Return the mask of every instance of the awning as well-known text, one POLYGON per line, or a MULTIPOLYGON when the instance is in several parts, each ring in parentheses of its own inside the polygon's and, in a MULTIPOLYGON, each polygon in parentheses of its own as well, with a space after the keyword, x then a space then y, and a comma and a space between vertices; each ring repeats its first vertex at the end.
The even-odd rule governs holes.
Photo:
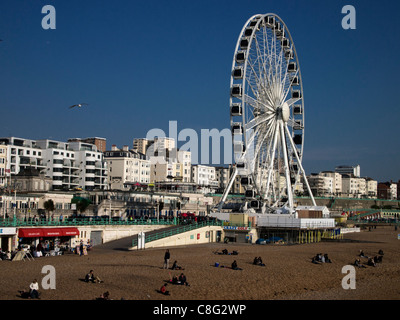
POLYGON ((79 235, 79 230, 76 228, 20 228, 18 231, 18 237, 23 238, 28 237, 32 238, 41 237, 53 237, 70 236, 74 236, 79 235))

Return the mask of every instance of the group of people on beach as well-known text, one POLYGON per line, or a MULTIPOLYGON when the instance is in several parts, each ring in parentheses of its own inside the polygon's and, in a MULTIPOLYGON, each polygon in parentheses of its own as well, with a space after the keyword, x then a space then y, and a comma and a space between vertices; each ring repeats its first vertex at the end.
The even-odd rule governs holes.
POLYGON ((365 255, 363 250, 360 250, 358 256, 359 257, 355 259, 354 266, 361 268, 366 268, 365 264, 362 263, 360 258, 364 258, 367 259, 367 265, 370 266, 376 267, 377 265, 377 263, 381 263, 383 259, 383 255, 384 255, 382 248, 378 251, 378 255, 373 256, 375 257, 365 255))
MULTIPOLYGON (((170 291, 166 288, 168 284, 190 286, 184 273, 182 271, 179 276, 177 275, 173 276, 172 277, 170 273, 170 278, 167 282, 162 285, 159 291, 161 294, 166 295, 170 295, 170 291)), ((168 248, 165 252, 164 257, 163 269, 169 269, 169 268, 170 253, 168 248)), ((170 269, 173 270, 184 270, 184 268, 183 267, 178 265, 177 260, 175 260, 171 268, 170 269)))
POLYGON ((265 266, 265 264, 263 262, 261 257, 255 257, 253 261, 253 265, 265 266))
POLYGON ((330 258, 329 258, 327 253, 323 254, 321 253, 317 253, 312 259, 312 263, 317 264, 326 263, 330 263, 332 262, 330 258))

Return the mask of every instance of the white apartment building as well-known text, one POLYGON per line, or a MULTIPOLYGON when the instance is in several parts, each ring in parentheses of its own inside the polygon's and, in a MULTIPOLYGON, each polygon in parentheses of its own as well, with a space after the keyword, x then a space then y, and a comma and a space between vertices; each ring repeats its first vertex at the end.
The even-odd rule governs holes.
POLYGON ((72 142, 66 143, 48 139, 38 140, 25 139, 13 137, 7 138, 0 138, 0 142, 7 146, 6 174, 10 177, 19 173, 22 168, 32 167, 38 170, 46 176, 52 178, 52 190, 70 190, 78 187, 86 190, 105 189, 107 185, 107 167, 102 152, 97 151, 96 145, 81 142, 72 142))
POLYGON ((201 165, 192 165, 192 182, 193 182, 201 186, 208 186, 212 187, 217 188, 219 184, 216 178, 216 168, 211 166, 201 165))
POLYGON ((310 188, 314 196, 332 196, 332 195, 334 191, 334 178, 330 176, 323 175, 319 173, 317 174, 312 174, 309 176, 307 178, 310 188))
POLYGON ((328 171, 324 171, 319 173, 320 176, 329 177, 333 179, 332 191, 333 195, 340 195, 342 192, 342 176, 341 174, 337 172, 328 171))
POLYGON ((390 186, 390 193, 391 199, 397 199, 397 184, 395 183, 391 183, 390 186))
POLYGON ((376 198, 377 196, 377 189, 378 183, 377 181, 367 177, 366 179, 365 177, 366 183, 366 193, 369 198, 376 198))
POLYGON ((366 179, 364 178, 355 177, 352 175, 342 175, 342 191, 344 196, 359 198, 367 196, 366 179))
POLYGON ((118 149, 114 144, 111 150, 105 152, 105 158, 109 170, 108 175, 109 187, 113 190, 127 190, 136 183, 142 184, 146 184, 150 183, 150 160, 148 160, 144 154, 137 152, 133 150, 129 150, 128 146, 124 146, 122 149, 118 149))

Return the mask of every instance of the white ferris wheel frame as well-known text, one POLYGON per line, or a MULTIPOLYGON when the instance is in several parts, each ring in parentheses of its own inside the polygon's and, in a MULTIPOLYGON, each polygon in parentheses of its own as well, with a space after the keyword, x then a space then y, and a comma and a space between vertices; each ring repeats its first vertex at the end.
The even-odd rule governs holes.
MULTIPOLYGON (((287 26, 280 17, 272 13, 254 15, 248 19, 240 33, 236 45, 233 59, 230 86, 231 91, 229 103, 231 109, 234 101, 241 101, 235 105, 240 106, 242 120, 239 122, 241 130, 238 141, 232 131, 234 151, 235 145, 239 145, 240 152, 235 155, 236 164, 232 175, 218 206, 220 211, 238 174, 243 176, 238 168, 238 163, 244 163, 248 166, 245 174, 253 179, 250 188, 254 189, 263 202, 269 202, 269 206, 277 207, 282 197, 280 186, 275 191, 272 181, 280 178, 273 175, 281 175, 274 167, 274 163, 278 161, 278 168, 282 159, 276 160, 280 153, 283 158, 283 167, 287 200, 283 205, 288 208, 290 213, 294 213, 293 186, 291 181, 295 175, 294 187, 300 182, 301 173, 314 206, 315 201, 306 177, 302 162, 304 143, 304 100, 300 66, 295 46, 287 26), (250 80, 245 76, 249 68, 256 77, 257 72, 249 62, 249 54, 254 40, 258 51, 255 61, 264 59, 258 75, 258 85, 260 85, 263 79, 274 86, 271 91, 265 89, 263 93, 267 96, 268 104, 264 100, 249 96, 245 90, 248 86, 256 94, 261 94, 258 90, 254 91, 250 84, 250 80), (273 34, 270 52, 262 53, 257 38, 257 32, 263 32, 263 40, 268 43, 267 18, 273 18, 273 34), (277 33, 280 29, 280 37, 289 41, 291 53, 286 61, 283 82, 281 77, 286 53, 281 42, 278 65, 276 61, 277 56, 276 51, 278 40, 277 33), (294 104, 300 102, 301 118, 300 123, 301 139, 300 148, 293 140, 296 122, 294 118, 294 104), (265 111, 260 118, 253 113, 253 117, 250 121, 246 116, 248 104, 254 106, 261 106, 265 111), (293 80, 297 76, 298 83, 294 85, 298 87, 300 94, 298 98, 292 97, 286 100, 289 93, 293 94, 293 80), (263 168, 257 167, 256 163, 260 158, 261 149, 267 145, 266 157, 262 164, 263 168), (262 135, 262 141, 253 147, 254 157, 250 156, 249 147, 254 146, 253 141, 262 135), (266 78, 267 71, 266 67, 267 63, 272 63, 271 57, 274 52, 274 60, 275 74, 271 75, 273 71, 271 65, 266 78), (289 75, 288 66, 288 61, 295 61, 295 73, 289 75), (242 78, 234 78, 235 68, 242 69, 242 78), (236 59, 239 52, 244 53, 244 63, 238 63, 236 59), (247 46, 245 50, 241 50, 241 40, 247 40, 247 46), (239 94, 235 97, 232 93, 235 85, 239 88, 239 94), (291 162, 296 161, 297 170, 290 170, 291 162), (265 169, 267 182, 263 188, 265 169), (250 36, 244 33, 248 31, 252 32, 250 36), (291 126, 292 132, 289 131, 288 122, 291 126), (270 196, 275 193, 274 201, 270 196), (250 129, 253 134, 248 136, 250 129), (289 87, 285 87, 289 80, 289 87), (279 64, 280 70, 276 70, 279 64), (275 101, 273 107, 271 101, 275 101), (267 131, 261 133, 261 129, 267 131), (292 79, 288 80, 291 75, 292 79)), ((240 114, 233 117, 231 110, 231 129, 239 123, 233 119, 240 118, 240 114)))

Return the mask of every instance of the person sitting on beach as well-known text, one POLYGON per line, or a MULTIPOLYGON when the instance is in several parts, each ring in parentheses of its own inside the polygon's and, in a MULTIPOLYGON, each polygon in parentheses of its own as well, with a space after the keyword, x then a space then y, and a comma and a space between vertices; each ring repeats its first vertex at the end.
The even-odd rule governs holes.
POLYGON ((373 259, 375 263, 381 263, 382 261, 382 256, 375 256, 373 259))
POLYGON ((375 261, 371 258, 369 258, 368 261, 367 265, 368 264, 370 266, 374 266, 375 268, 376 264, 375 261))
POLYGON ((384 254, 382 249, 380 249, 378 253, 378 254, 383 256, 384 254))
POLYGON ((255 257, 253 263, 255 265, 265 266, 265 265, 262 260, 261 257, 255 257))
POLYGON ((365 266, 361 263, 360 259, 356 259, 354 263, 354 266, 361 268, 366 268, 366 266, 365 266))
POLYGON ((160 293, 164 294, 165 295, 169 295, 169 291, 166 290, 167 283, 163 284, 163 285, 160 289, 160 293))
POLYGON ((108 291, 106 292, 99 296, 101 297, 97 298, 97 300, 111 300, 110 297, 110 295, 108 291))
POLYGON ((263 262, 261 257, 258 257, 258 265, 262 266, 266 266, 265 265, 263 262))
POLYGON ((367 255, 366 257, 363 251, 364 250, 360 250, 359 256, 363 258, 368 258, 367 255))
POLYGON ((316 256, 312 258, 312 263, 316 264, 320 264, 320 260, 319 262, 317 256, 316 256))
POLYGON ((222 254, 228 255, 228 250, 227 249, 223 249, 222 252, 222 254))
POLYGON ((169 283, 174 284, 180 284, 180 280, 179 280, 178 276, 175 275, 175 276, 170 277, 169 282, 169 283))
POLYGON ((179 284, 189 286, 188 281, 187 283, 186 277, 182 272, 179 277, 179 284))
POLYGON ((39 287, 38 283, 36 279, 34 279, 32 283, 30 285, 29 297, 27 298, 35 298, 40 299, 39 296, 39 287))
POLYGON ((324 257, 326 263, 330 263, 333 262, 329 259, 328 254, 325 254, 324 257))
POLYGON ((182 267, 177 265, 177 261, 175 260, 172 267, 170 268, 173 270, 184 270, 182 267))
POLYGON ((237 266, 237 264, 236 260, 234 260, 231 266, 232 269, 235 270, 243 270, 237 266))
POLYGON ((85 277, 85 282, 99 283, 104 282, 94 275, 93 270, 90 270, 88 274, 85 277))

